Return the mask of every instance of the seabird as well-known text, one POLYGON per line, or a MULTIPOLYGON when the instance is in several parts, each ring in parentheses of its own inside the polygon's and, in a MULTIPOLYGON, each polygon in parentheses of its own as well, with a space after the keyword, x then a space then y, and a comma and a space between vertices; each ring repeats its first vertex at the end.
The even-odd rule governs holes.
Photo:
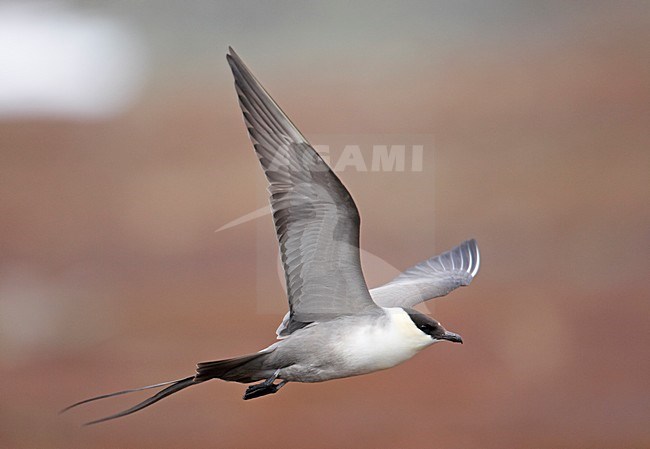
POLYGON ((103 395, 75 403, 62 411, 96 400, 153 388, 166 387, 153 396, 127 410, 86 424, 94 424, 129 415, 183 389, 213 379, 246 383, 260 382, 247 387, 243 399, 247 400, 275 393, 289 382, 318 382, 365 374, 389 368, 406 361, 425 348, 441 341, 462 343, 461 335, 446 330, 438 321, 413 309, 418 303, 447 294, 458 287, 468 285, 479 270, 480 258, 476 240, 468 240, 448 251, 417 264, 382 286, 371 290, 367 288, 360 262, 359 242, 360 216, 351 195, 335 174, 270 96, 235 52, 230 47, 227 60, 232 70, 239 101, 250 137, 269 184, 270 200, 284 269, 289 310, 276 332, 278 339, 274 344, 256 353, 229 359, 198 363, 195 374, 181 379, 103 395))

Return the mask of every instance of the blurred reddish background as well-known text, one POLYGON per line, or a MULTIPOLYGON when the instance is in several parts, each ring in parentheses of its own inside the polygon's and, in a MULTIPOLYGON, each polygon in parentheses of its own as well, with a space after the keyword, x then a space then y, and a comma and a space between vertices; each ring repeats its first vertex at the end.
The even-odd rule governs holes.
MULTIPOLYGON (((72 2, 32 8, 2 6, 0 20, 29 35, 0 34, 0 55, 14 62, 0 69, 0 179, 0 446, 8 448, 346 447, 535 448, 650 448, 650 300, 647 286, 650 255, 650 8, 647 2, 442 2, 325 4, 195 2, 189 5, 150 2, 72 2), (446 327, 463 335, 464 346, 440 344, 395 369, 362 377, 312 385, 292 384, 275 396, 244 403, 242 385, 214 382, 184 392, 130 417, 87 429, 77 424, 126 408, 144 396, 118 398, 58 416, 58 409, 84 397, 190 375, 195 363, 259 350, 272 342, 284 308, 270 312, 260 305, 284 302, 273 253, 274 233, 269 216, 216 233, 222 225, 265 204, 264 179, 246 135, 225 58, 226 46, 232 44, 306 135, 356 136, 429 135, 436 144, 425 147, 422 172, 340 172, 362 213, 362 248, 401 270, 472 236, 479 240, 483 265, 473 284, 435 303, 434 314, 446 327), (64 60, 65 42, 89 44, 64 60), (33 77, 33 85, 15 70, 14 63, 33 77), (61 64, 79 79, 60 73, 61 64), (47 80, 50 90, 33 90, 47 80)), ((367 266, 372 285, 390 279, 367 266)))

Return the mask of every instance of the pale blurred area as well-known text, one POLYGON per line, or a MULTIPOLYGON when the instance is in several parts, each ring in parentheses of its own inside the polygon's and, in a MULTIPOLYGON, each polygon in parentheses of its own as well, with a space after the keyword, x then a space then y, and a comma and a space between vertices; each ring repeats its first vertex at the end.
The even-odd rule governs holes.
POLYGON ((151 1, 0 2, 0 448, 178 448, 183 447, 416 448, 650 448, 650 125, 650 5, 646 2, 510 2, 177 2, 151 1), (464 337, 465 345, 439 344, 392 370, 357 378, 312 385, 290 384, 277 395, 244 403, 242 385, 214 381, 185 391, 129 418, 82 430, 77 424, 129 407, 145 394, 97 403, 59 417, 57 410, 87 396, 188 376, 197 362, 254 352, 270 344, 286 306, 277 273, 273 226, 268 215, 216 233, 221 226, 265 205, 265 184, 243 124, 224 53, 232 45, 306 135, 431 135, 436 143, 425 148, 422 172, 381 172, 346 170, 339 174, 361 209, 364 262, 371 287, 391 278, 391 271, 376 266, 404 268, 473 236, 479 241, 483 265, 474 283, 430 307, 438 321, 464 337))

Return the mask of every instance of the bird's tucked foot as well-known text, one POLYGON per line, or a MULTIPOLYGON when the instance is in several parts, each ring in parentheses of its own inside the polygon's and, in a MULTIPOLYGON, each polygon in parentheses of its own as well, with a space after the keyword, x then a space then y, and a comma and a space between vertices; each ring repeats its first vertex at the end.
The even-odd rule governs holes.
POLYGON ((254 385, 248 387, 243 397, 244 400, 247 400, 267 395, 276 393, 287 381, 283 381, 277 384, 264 385, 263 383, 254 385))
POLYGON ((279 370, 277 370, 272 377, 258 384, 252 385, 247 388, 243 397, 244 400, 247 400, 267 395, 276 393, 279 389, 287 383, 287 381, 282 381, 275 385, 274 382, 277 378, 279 374, 279 370))

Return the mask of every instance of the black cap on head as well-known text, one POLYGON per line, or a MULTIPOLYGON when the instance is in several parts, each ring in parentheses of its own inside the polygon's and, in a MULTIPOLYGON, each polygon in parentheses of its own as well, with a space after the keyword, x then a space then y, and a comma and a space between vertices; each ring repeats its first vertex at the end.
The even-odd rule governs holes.
POLYGON ((434 339, 439 340, 446 340, 458 343, 463 343, 461 336, 455 333, 447 331, 440 323, 430 317, 410 308, 404 308, 417 328, 423 332, 429 335, 434 339))

